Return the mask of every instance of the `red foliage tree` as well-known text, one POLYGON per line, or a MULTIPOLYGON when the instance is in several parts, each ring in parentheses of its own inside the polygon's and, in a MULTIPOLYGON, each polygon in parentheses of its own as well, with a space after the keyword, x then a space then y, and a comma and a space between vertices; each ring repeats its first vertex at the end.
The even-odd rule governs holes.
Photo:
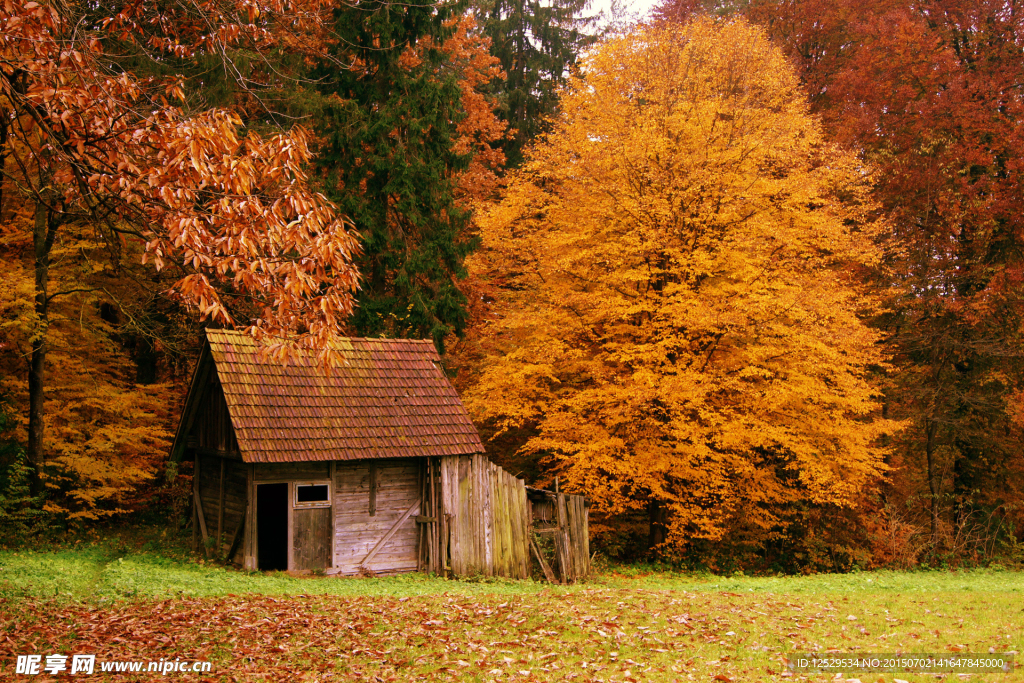
POLYGON ((183 77, 150 75, 170 66, 218 54, 243 91, 254 92, 254 81, 229 56, 235 49, 265 56, 276 46, 314 39, 327 5, 319 0, 274 1, 260 5, 229 0, 177 5, 136 2, 97 16, 95 7, 55 1, 12 0, 0 7, 0 104, 7 124, 5 178, 31 206, 34 255, 34 329, 30 341, 28 457, 38 474, 44 464, 43 417, 48 308, 53 299, 70 292, 50 290, 50 255, 65 226, 90 225, 116 255, 124 244, 137 244, 159 269, 176 269, 180 274, 170 289, 205 318, 233 325, 233 301, 255 312, 248 327, 279 358, 300 347, 315 351, 326 362, 351 308, 358 278, 351 259, 359 247, 345 220, 308 184, 304 168, 310 156, 306 132, 298 127, 264 136, 243 129, 236 111, 188 105, 183 77))

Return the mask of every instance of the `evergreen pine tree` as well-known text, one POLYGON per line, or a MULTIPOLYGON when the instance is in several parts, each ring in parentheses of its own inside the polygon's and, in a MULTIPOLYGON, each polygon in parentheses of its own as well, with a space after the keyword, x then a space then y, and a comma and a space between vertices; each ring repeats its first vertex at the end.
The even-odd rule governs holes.
POLYGON ((493 83, 501 96, 503 118, 508 122, 512 135, 504 149, 509 167, 516 167, 523 161, 523 147, 542 131, 547 117, 554 113, 558 102, 557 89, 566 82, 582 51, 598 39, 584 31, 594 20, 584 16, 590 2, 585 0, 483 0, 476 7, 481 24, 492 42, 492 54, 500 59, 507 80, 493 83))
POLYGON ((441 351, 446 334, 461 334, 466 324, 466 299, 455 282, 465 276, 464 259, 476 244, 468 235, 469 213, 454 203, 455 175, 469 164, 469 156, 456 151, 457 125, 464 114, 456 74, 444 66, 442 53, 436 48, 411 52, 418 42, 428 38, 437 47, 453 30, 445 23, 459 9, 453 5, 438 5, 430 0, 413 0, 402 4, 376 1, 343 8, 336 17, 334 58, 321 64, 316 73, 324 104, 320 125, 323 142, 320 158, 330 198, 353 220, 363 239, 363 253, 358 262, 362 277, 357 309, 351 321, 354 333, 363 336, 430 336, 441 351))

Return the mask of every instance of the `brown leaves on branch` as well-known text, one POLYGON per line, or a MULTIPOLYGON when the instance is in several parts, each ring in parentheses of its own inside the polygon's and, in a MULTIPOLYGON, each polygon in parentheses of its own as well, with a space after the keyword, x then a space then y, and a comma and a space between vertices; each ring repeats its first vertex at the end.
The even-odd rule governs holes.
POLYGON ((500 181, 497 174, 505 165, 505 156, 499 145, 508 135, 507 124, 495 115, 495 102, 481 90, 493 79, 504 78, 498 59, 489 53, 489 40, 480 32, 472 15, 466 15, 457 20, 455 33, 444 42, 441 48, 458 74, 459 84, 463 94, 463 109, 466 115, 458 124, 459 137, 454 150, 461 154, 473 153, 469 167, 460 174, 457 192, 460 203, 469 204, 473 202, 491 199, 499 187, 500 181))
MULTIPOLYGON (((226 112, 212 112, 174 125, 159 126, 140 147, 158 147, 163 164, 150 170, 133 188, 128 202, 141 204, 150 225, 163 228, 146 232, 146 248, 159 269, 169 255, 196 272, 179 280, 174 286, 183 298, 195 304, 202 316, 227 324, 235 323, 216 286, 228 281, 233 289, 266 304, 251 329, 259 335, 283 336, 302 330, 307 348, 326 350, 351 311, 357 277, 351 258, 360 249, 356 238, 322 195, 309 191, 303 167, 310 157, 305 130, 299 129, 266 139, 251 133, 241 140, 235 132, 241 121, 226 112)), ((131 179, 116 173, 96 177, 96 185, 111 193, 131 185, 131 179)), ((270 345, 277 352, 287 348, 283 339, 270 345)))
MULTIPOLYGON (((172 266, 183 273, 173 287, 175 294, 205 317, 223 324, 235 323, 228 296, 258 308, 249 329, 283 359, 294 347, 316 350, 322 360, 330 359, 330 345, 352 308, 357 276, 351 259, 360 247, 345 221, 325 198, 310 189, 304 168, 311 158, 307 132, 300 128, 265 137, 243 130, 240 118, 231 111, 214 109, 194 113, 172 103, 185 97, 181 78, 163 79, 118 70, 116 56, 106 51, 112 30, 131 41, 144 17, 159 17, 159 29, 185 48, 184 57, 235 41, 229 22, 227 35, 203 33, 200 27, 222 23, 229 11, 262 17, 264 12, 288 13, 288 22, 274 24, 275 36, 311 28, 322 14, 323 3, 274 3, 260 9, 249 3, 208 3, 158 12, 151 3, 136 3, 105 23, 108 32, 83 29, 70 6, 13 0, 0 8, 0 98, 11 119, 15 181, 25 192, 67 220, 91 220, 121 239, 143 239, 148 256, 158 268, 172 266)), ((265 34, 268 19, 246 26, 253 40, 265 34)), ((273 41, 260 38, 263 48, 273 41)))
POLYGON ((260 53, 274 46, 294 46, 297 38, 318 34, 329 19, 337 3, 332 0, 267 0, 259 3, 254 0, 203 0, 199 2, 173 2, 165 3, 139 2, 127 3, 101 22, 104 29, 122 41, 182 59, 189 59, 201 54, 218 55, 231 48, 244 46, 260 53))

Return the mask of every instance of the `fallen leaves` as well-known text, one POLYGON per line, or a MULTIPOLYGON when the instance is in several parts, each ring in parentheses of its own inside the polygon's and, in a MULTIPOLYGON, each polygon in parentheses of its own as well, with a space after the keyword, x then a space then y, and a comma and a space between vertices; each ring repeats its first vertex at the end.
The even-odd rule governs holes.
MULTIPOLYGON (((518 595, 320 596, 271 597, 262 595, 66 605, 30 598, 0 601, 0 661, 12 662, 18 653, 89 653, 100 659, 136 660, 181 659, 213 661, 212 681, 302 680, 373 681, 521 680, 594 682, 699 680, 717 682, 776 680, 793 677, 786 669, 786 653, 841 648, 864 652, 893 651, 899 644, 879 650, 879 643, 854 633, 851 642, 837 640, 836 635, 847 622, 827 596, 774 596, 756 593, 738 599, 718 593, 669 590, 578 588, 518 595), (797 617, 807 628, 789 631, 797 617)), ((908 634, 868 600, 859 621, 874 628, 887 628, 897 641, 908 634)), ((952 646, 982 652, 1005 622, 990 629, 973 624, 978 642, 950 639, 952 646)), ((1008 605, 975 594, 960 601, 961 608, 978 601, 977 615, 1008 605)), ((899 598, 908 624, 916 614, 912 601, 899 598)), ((892 595, 874 600, 895 612, 892 595)), ((928 615, 928 627, 939 624, 939 616, 928 615)))

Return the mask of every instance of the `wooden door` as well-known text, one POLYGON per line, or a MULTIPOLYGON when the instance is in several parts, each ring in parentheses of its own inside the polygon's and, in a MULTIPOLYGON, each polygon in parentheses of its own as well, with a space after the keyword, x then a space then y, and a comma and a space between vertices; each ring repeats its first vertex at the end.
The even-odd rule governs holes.
POLYGON ((293 569, 298 570, 324 570, 331 566, 331 509, 327 507, 299 508, 293 511, 293 547, 292 551, 293 569))

